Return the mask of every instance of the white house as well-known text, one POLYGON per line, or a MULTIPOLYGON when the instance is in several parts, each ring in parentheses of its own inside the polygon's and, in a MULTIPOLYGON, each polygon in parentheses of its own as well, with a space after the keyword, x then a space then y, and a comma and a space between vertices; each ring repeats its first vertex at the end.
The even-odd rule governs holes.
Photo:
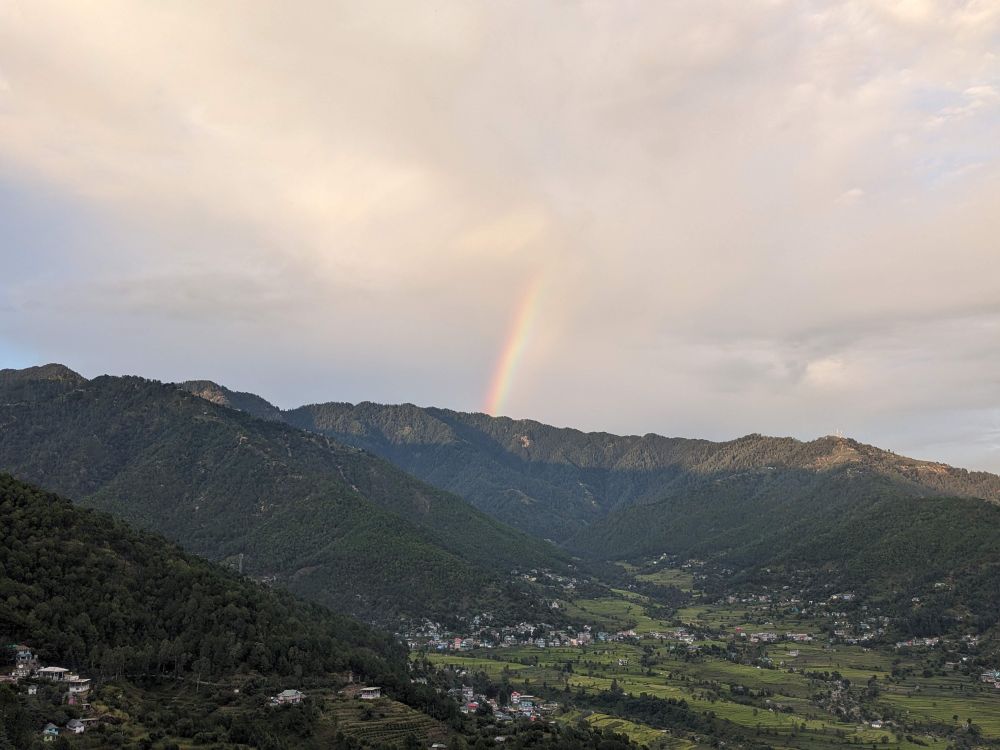
POLYGON ((63 681, 70 670, 60 667, 43 667, 36 672, 39 677, 53 681, 63 681))
POLYGON ((375 700, 381 697, 381 687, 362 687, 360 693, 360 698, 364 700, 375 700))
POLYGON ((64 680, 68 686, 68 692, 71 694, 85 693, 89 691, 91 679, 87 678, 82 678, 76 675, 71 675, 64 680))
POLYGON ((66 729, 72 733, 77 734, 82 734, 85 730, 85 725, 78 719, 73 718, 66 724, 66 729))
POLYGON ((286 689, 273 698, 277 704, 300 704, 304 697, 303 693, 294 689, 286 689))

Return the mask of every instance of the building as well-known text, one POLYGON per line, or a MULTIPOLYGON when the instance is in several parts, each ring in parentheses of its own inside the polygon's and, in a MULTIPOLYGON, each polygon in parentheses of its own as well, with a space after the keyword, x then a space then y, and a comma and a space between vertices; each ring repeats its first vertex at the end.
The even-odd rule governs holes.
POLYGON ((362 687, 359 696, 362 700, 375 700, 381 698, 381 687, 362 687))
POLYGON ((294 689, 286 689, 273 698, 273 701, 278 704, 296 704, 301 703, 304 697, 303 693, 294 689))
POLYGON ((63 681, 69 673, 69 670, 61 667, 43 667, 36 672, 38 677, 52 681, 63 681))
POLYGON ((27 690, 27 694, 30 696, 37 695, 38 689, 37 685, 31 684, 33 685, 28 685, 27 690))
POLYGON ((78 719, 73 718, 67 723, 66 728, 69 732, 76 734, 82 734, 85 730, 85 725, 78 719))
POLYGON ((63 681, 67 684, 69 694, 75 694, 84 693, 89 692, 91 680, 88 678, 82 678, 77 675, 67 675, 63 681))
POLYGON ((45 726, 42 732, 42 738, 44 742, 53 742, 59 737, 59 729, 54 724, 50 723, 45 726))

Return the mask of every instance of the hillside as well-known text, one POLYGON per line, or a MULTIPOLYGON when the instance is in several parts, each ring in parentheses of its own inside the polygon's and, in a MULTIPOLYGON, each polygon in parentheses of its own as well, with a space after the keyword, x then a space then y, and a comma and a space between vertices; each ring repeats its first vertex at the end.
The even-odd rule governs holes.
POLYGON ((401 615, 444 617, 491 609, 514 617, 530 614, 537 600, 505 582, 514 567, 563 567, 566 558, 548 544, 532 539, 480 513, 458 498, 419 482, 379 458, 276 422, 269 422, 199 398, 182 389, 134 377, 99 377, 89 381, 63 367, 53 365, 21 371, 0 371, 0 469, 159 533, 210 559, 226 561, 256 577, 274 580, 293 591, 341 611, 385 623, 401 615))
POLYGON ((637 559, 663 554, 708 559, 749 579, 769 568, 808 573, 825 584, 850 586, 903 603, 919 593, 934 600, 919 615, 932 623, 963 608, 983 624, 996 615, 992 580, 1000 560, 992 548, 1000 533, 1000 477, 908 458, 845 438, 825 437, 810 442, 753 435, 722 443, 656 436, 620 436, 554 428, 539 423, 411 406, 329 403, 282 412, 286 422, 374 451, 434 485, 462 494, 483 510, 533 533, 557 539, 571 551, 590 560, 637 559))
POLYGON ((356 621, 294 598, 290 593, 253 583, 209 562, 185 553, 157 535, 136 531, 104 513, 75 506, 68 501, 21 482, 6 474, 0 474, 0 631, 9 642, 28 642, 44 658, 107 677, 139 673, 182 674, 197 668, 207 676, 244 670, 277 675, 323 675, 352 668, 377 677, 405 669, 406 651, 387 636, 375 633, 356 621))
POLYGON ((627 506, 659 501, 716 486, 720 479, 741 477, 745 491, 786 482, 796 492, 810 476, 820 484, 847 472, 862 485, 879 478, 888 481, 906 495, 972 497, 1000 501, 1000 477, 984 472, 971 472, 938 463, 911 459, 845 438, 826 437, 811 441, 752 435, 725 442, 654 436, 621 436, 553 427, 536 422, 407 405, 386 406, 366 402, 357 405, 332 403, 304 406, 281 413, 287 422, 381 455, 406 471, 442 489, 461 495, 485 512, 532 533, 565 542, 627 506))
MULTIPOLYGON (((143 723, 167 736, 192 737, 197 730, 216 747, 235 747, 231 742, 278 748, 315 746, 300 736, 315 721, 304 713, 285 726, 267 715, 265 687, 340 684, 349 669, 420 703, 419 691, 409 684, 405 650, 393 640, 351 620, 277 590, 255 584, 181 550, 156 535, 136 531, 103 513, 89 510, 0 474, 0 665, 7 659, 7 643, 27 643, 41 663, 75 669, 94 681, 89 698, 97 711, 113 712, 126 735, 143 723), (194 682, 243 685, 245 697, 236 697, 232 690, 194 692, 194 682), (181 714, 159 703, 158 696, 182 696, 191 709, 181 714)), ((26 699, 0 684, 0 747, 31 747, 44 723, 54 720, 62 724, 82 710, 61 704, 59 690, 42 686, 37 697, 26 699)), ((80 747, 121 747, 121 741, 102 731, 77 739, 80 747)))

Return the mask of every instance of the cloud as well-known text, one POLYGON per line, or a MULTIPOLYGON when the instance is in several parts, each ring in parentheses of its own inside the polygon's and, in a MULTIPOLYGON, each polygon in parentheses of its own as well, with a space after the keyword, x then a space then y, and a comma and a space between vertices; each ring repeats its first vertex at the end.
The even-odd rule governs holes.
MULTIPOLYGON (((898 438, 897 424, 914 424, 913 446, 928 445, 935 426, 915 413, 987 414, 997 400, 995 300, 1000 299, 997 198, 1000 193, 1000 5, 982 0, 791 2, 515 4, 298 3, 280 8, 265 2, 86 3, 40 0, 0 9, 0 179, 0 221, 19 238, 0 249, 10 271, 0 282, 0 336, 10 345, 95 372, 112 369, 164 377, 211 376, 288 404, 319 399, 411 400, 477 409, 524 284, 541 278, 537 328, 508 399, 514 413, 585 427, 727 436, 755 430, 812 436, 839 428, 877 441, 898 438)), ((1000 470, 1000 454, 975 445, 968 460, 1000 470)))

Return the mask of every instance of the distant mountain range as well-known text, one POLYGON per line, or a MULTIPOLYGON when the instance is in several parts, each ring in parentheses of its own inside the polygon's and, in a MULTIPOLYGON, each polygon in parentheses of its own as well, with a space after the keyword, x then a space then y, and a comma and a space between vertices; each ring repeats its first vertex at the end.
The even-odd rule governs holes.
POLYGON ((875 588, 891 596, 932 589, 942 601, 957 588, 944 580, 963 579, 965 600, 984 594, 982 587, 1000 561, 994 542, 1000 535, 1000 477, 909 458, 846 438, 826 437, 810 441, 752 435, 722 443, 654 435, 624 436, 557 428, 536 422, 407 405, 325 403, 283 411, 256 396, 232 392, 209 381, 184 384, 207 399, 336 439, 381 456, 435 486, 460 495, 494 517, 537 536, 552 539, 581 557, 599 560, 634 558, 663 554, 707 558, 749 572, 767 567, 826 569, 829 580, 875 588))
POLYGON ((667 556, 698 557, 746 579, 771 570, 812 576, 826 585, 852 586, 902 603, 919 594, 924 618, 1000 615, 1000 597, 990 593, 1000 578, 1000 477, 902 457, 846 438, 827 437, 809 442, 752 435, 726 442, 582 432, 534 422, 405 405, 328 403, 281 410, 256 395, 231 391, 211 381, 192 381, 176 386, 130 377, 84 379, 66 368, 57 365, 0 373, 0 468, 167 535, 200 554, 238 566, 259 577, 269 576, 299 594, 373 621, 388 622, 399 616, 446 616, 492 608, 513 616, 540 615, 538 596, 511 583, 510 570, 542 567, 565 571, 575 565, 569 554, 594 562, 667 556))
POLYGON ((336 403, 315 404, 283 411, 256 395, 234 392, 209 381, 191 381, 181 385, 214 402, 325 435, 385 457, 404 470, 448 491, 461 495, 481 509, 519 528, 564 542, 591 525, 634 504, 656 502, 699 485, 714 485, 719 478, 740 476, 764 484, 789 473, 803 473, 823 479, 840 476, 883 478, 911 496, 947 495, 1000 501, 1000 476, 905 457, 849 439, 829 436, 808 442, 754 434, 726 442, 664 437, 659 435, 625 436, 552 427, 538 422, 416 406, 336 403))
POLYGON ((283 423, 267 421, 195 396, 180 387, 134 377, 99 377, 88 380, 60 364, 0 372, 0 469, 175 540, 192 552, 227 563, 261 579, 272 580, 305 597, 374 622, 389 623, 399 616, 447 618, 470 612, 501 611, 515 617, 533 615, 540 602, 532 593, 510 584, 511 569, 539 567, 566 570, 568 556, 551 545, 532 538, 481 513, 461 499, 415 479, 376 456, 283 423))

